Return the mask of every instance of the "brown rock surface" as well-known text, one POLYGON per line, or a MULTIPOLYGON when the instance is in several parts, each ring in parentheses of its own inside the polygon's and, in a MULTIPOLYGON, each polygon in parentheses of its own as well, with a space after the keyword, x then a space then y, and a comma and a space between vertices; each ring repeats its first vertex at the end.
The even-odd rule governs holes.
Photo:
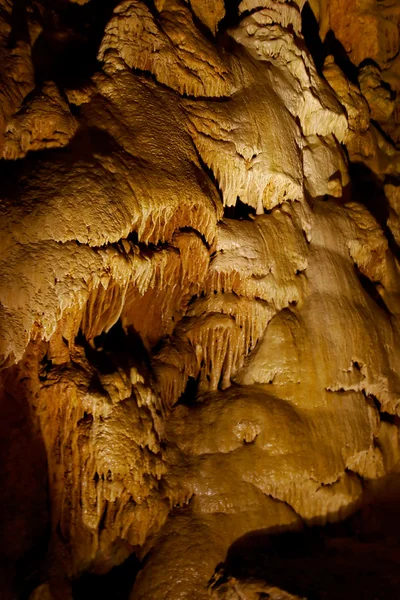
POLYGON ((0 1, 0 175, 0 277, 1 555, 0 592, 6 599, 64 600, 99 597, 130 600, 351 598, 400 598, 398 498, 400 391, 400 297, 399 10, 391 1, 311 1, 321 40, 312 38, 309 7, 301 0, 245 0, 229 3, 192 0, 126 0, 105 5, 97 0, 48 3, 34 0, 24 4, 0 1))

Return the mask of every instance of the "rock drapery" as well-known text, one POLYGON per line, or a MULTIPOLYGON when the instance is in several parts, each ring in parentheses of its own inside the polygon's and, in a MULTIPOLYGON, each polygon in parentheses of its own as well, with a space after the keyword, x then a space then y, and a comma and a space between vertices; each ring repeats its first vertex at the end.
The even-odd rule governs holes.
POLYGON ((400 455, 400 109, 400 7, 394 1, 280 0, 156 0, 25 2, 0 1, 0 154, 1 189, 0 321, 2 565, 0 588, 5 597, 55 600, 95 596, 78 591, 89 576, 100 582, 136 556, 125 597, 131 600, 321 598, 338 591, 296 576, 298 570, 320 565, 311 527, 326 533, 323 549, 332 558, 332 549, 367 560, 376 552, 378 589, 359 578, 359 598, 399 598, 400 586, 391 563, 400 565, 400 543, 384 526, 377 546, 371 549, 350 538, 337 543, 337 522, 371 535, 370 514, 385 521, 373 501, 387 508, 386 489, 396 498, 400 455), (258 534, 257 552, 243 554, 243 541, 258 534), (308 551, 288 557, 278 549, 299 545, 308 551), (294 579, 279 575, 286 562, 294 579))

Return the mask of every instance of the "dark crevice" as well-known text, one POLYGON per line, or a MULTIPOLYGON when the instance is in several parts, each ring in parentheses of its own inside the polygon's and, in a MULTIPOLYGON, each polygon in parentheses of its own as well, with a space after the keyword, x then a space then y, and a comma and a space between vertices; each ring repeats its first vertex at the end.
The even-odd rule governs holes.
POLYGON ((207 248, 207 250, 210 250, 210 245, 203 234, 197 230, 192 227, 188 226, 184 226, 186 227, 181 227, 175 230, 174 234, 180 233, 181 232, 185 232, 193 234, 197 236, 207 248))
POLYGON ((11 27, 11 31, 8 37, 7 44, 9 50, 14 49, 19 41, 30 43, 30 38, 27 19, 27 14, 26 10, 27 4, 24 0, 15 0, 13 3, 12 10, 10 18, 5 19, 10 22, 11 27))
POLYGON ((319 26, 314 14, 308 2, 304 6, 302 13, 302 31, 306 45, 306 46, 312 57, 316 66, 318 72, 321 74, 326 56, 326 51, 319 35, 319 26))
POLYGON ((142 0, 143 2, 146 6, 155 20, 157 21, 159 17, 160 13, 159 12, 155 6, 155 0, 142 0))
POLYGON ((385 178, 385 184, 391 184, 394 186, 399 187, 400 185, 400 176, 392 175, 387 175, 385 178))
POLYGON ((108 502, 106 499, 104 509, 100 519, 98 529, 100 534, 105 528, 106 526, 106 521, 108 509, 108 502))
MULTIPOLYGON (((151 364, 148 352, 145 347, 139 334, 138 334, 131 325, 126 332, 123 328, 120 319, 108 332, 104 332, 94 338, 93 342, 93 346, 89 343, 81 331, 75 339, 75 345, 83 347, 87 359, 100 373, 107 374, 113 373, 119 367, 129 369, 131 365, 143 364, 147 371, 151 372, 151 364)), ((95 379, 90 384, 96 385, 95 379)))
POLYGON ((237 26, 240 21, 240 17, 238 9, 241 0, 225 0, 225 16, 221 21, 219 27, 219 31, 223 32, 230 28, 237 26))
POLYGON ((93 156, 102 156, 109 157, 116 153, 123 151, 122 147, 110 133, 104 129, 94 126, 89 126, 86 131, 88 145, 93 156))
POLYGON ((393 415, 387 412, 383 411, 381 412, 380 413, 380 418, 381 422, 385 422, 396 426, 398 430, 400 426, 400 419, 397 415, 393 415))
POLYGON ((48 546, 51 535, 51 530, 49 526, 42 539, 17 561, 15 570, 18 595, 18 600, 29 600, 34 589, 36 588, 46 580, 47 570, 47 560, 48 546))
MULTIPOLYGON (((223 202, 223 196, 222 191, 219 185, 219 183, 213 171, 205 162, 199 152, 194 143, 193 145, 194 149, 196 153, 198 160, 202 169, 203 177, 205 174, 212 183, 217 191, 220 197, 222 204, 223 202)), ((201 185, 202 181, 199 181, 200 186, 201 185)))
POLYGON ((377 220, 382 227, 385 227, 387 219, 389 215, 389 207, 384 193, 382 181, 365 165, 360 163, 349 163, 349 173, 351 181, 351 185, 352 199, 367 207, 377 220))
POLYGON ((397 415, 393 415, 387 412, 383 411, 381 403, 377 397, 371 394, 364 392, 365 396, 368 400, 372 401, 377 410, 379 414, 380 420, 381 422, 385 422, 399 427, 400 419, 397 415))
MULTIPOLYGON (((176 96, 181 97, 182 95, 176 90, 165 83, 159 81, 152 71, 148 70, 141 69, 134 67, 129 68, 129 70, 136 75, 141 76, 147 79, 156 84, 157 88, 161 88, 176 96)), ((128 69, 128 65, 126 68, 128 69)))
MULTIPOLYGON (((139 241, 138 232, 136 231, 131 231, 128 235, 125 239, 126 239, 135 245, 139 248, 140 252, 143 256, 151 256, 153 253, 164 249, 171 248, 171 247, 168 243, 159 241, 157 243, 149 242, 143 242, 139 241)), ((120 244, 117 241, 116 244, 120 244)))
MULTIPOLYGON (((389 203, 384 192, 384 184, 392 180, 388 179, 384 182, 377 177, 366 165, 359 163, 349 163, 349 173, 351 181, 350 187, 351 199, 363 205, 368 209, 378 222, 382 229, 388 241, 391 251, 400 259, 400 248, 393 236, 387 224, 390 213, 390 208, 389 203)), ((395 178, 396 184, 400 183, 395 178)))
POLYGON ((375 396, 371 394, 367 394, 364 389, 363 393, 367 401, 371 402, 377 410, 379 414, 380 412, 381 414, 381 404, 379 400, 375 396))
MULTIPOLYGON (((206 25, 199 19, 193 10, 191 5, 189 1, 186 7, 190 11, 193 22, 197 28, 206 39, 213 43, 215 39, 213 35, 206 25)), ((156 22, 159 22, 160 13, 155 6, 154 0, 143 0, 144 4, 146 5, 156 22)), ((162 32, 169 37, 164 31, 162 32)), ((161 30, 162 28, 162 24, 160 24, 161 30)))
POLYGON ((72 596, 73 600, 88 600, 94 598, 97 600, 129 600, 130 594, 140 567, 139 559, 133 553, 123 564, 115 567, 106 574, 102 575, 86 574, 74 583, 72 591, 72 596))
POLYGON ((230 219, 243 220, 251 220, 251 216, 256 216, 256 209, 253 207, 242 202, 238 196, 234 206, 224 206, 224 218, 230 219))
MULTIPOLYGON (((151 357, 153 358, 163 349, 164 345, 168 343, 169 336, 166 336, 162 337, 152 346, 151 351, 151 357)), ((172 321, 174 322, 174 317, 172 317, 172 321)))
MULTIPOLYGON (((359 72, 362 68, 369 66, 371 66, 379 70, 381 74, 382 70, 378 63, 372 59, 368 58, 362 61, 359 65, 358 70, 359 68, 359 72)), ((382 79, 381 78, 380 85, 380 86, 390 92, 392 101, 396 98, 396 92, 392 90, 391 85, 382 79)))
POLYGON ((245 439, 242 440, 244 446, 255 446, 256 442, 257 436, 253 439, 254 440, 248 441, 245 439))
MULTIPOLYGON (((163 242, 160 241, 156 243, 150 242, 139 242, 138 231, 131 231, 125 239, 129 241, 139 248, 141 254, 145 256, 149 256, 155 252, 166 249, 170 249, 174 247, 171 243, 163 242)), ((181 227, 174 230, 174 236, 180 233, 190 233, 199 238, 208 250, 210 250, 210 245, 204 234, 194 228, 189 226, 181 227)), ((119 245, 119 242, 115 242, 114 246, 119 245)))
POLYGON ((47 353, 40 362, 39 379, 42 382, 46 381, 51 370, 53 365, 52 360, 48 358, 47 353))
POLYGON ((25 188, 30 186, 30 180, 35 179, 35 175, 44 172, 43 177, 47 178, 47 171, 50 164, 59 166, 64 176, 79 163, 90 165, 96 165, 96 155, 108 156, 113 153, 121 150, 120 144, 106 131, 96 127, 90 127, 80 124, 76 132, 67 145, 59 148, 48 148, 27 153, 26 157, 14 160, 0 160, 0 174, 3 184, 3 197, 11 200, 16 199, 20 202, 19 196, 23 195, 25 188))
POLYGON ((35 71, 36 82, 40 84, 45 81, 52 80, 62 87, 76 87, 86 81, 100 68, 100 64, 97 60, 98 49, 103 36, 105 27, 111 16, 114 8, 117 4, 117 0, 92 0, 83 5, 69 2, 65 0, 41 0, 40 23, 43 29, 32 49, 32 58, 35 71))
POLYGON ((196 400, 197 392, 199 377, 195 378, 190 376, 187 381, 185 389, 183 393, 179 398, 175 406, 182 405, 187 406, 191 406, 196 404, 196 400))
POLYGON ((93 373, 92 377, 91 377, 88 390, 89 394, 99 394, 103 395, 107 393, 101 383, 98 373, 93 373))
POLYGON ((358 69, 350 60, 346 51, 341 43, 335 36, 334 32, 331 29, 326 36, 324 42, 321 41, 319 33, 319 26, 314 14, 308 2, 304 6, 302 13, 302 30, 307 48, 311 54, 318 71, 321 75, 325 59, 329 55, 333 55, 336 63, 350 81, 358 85, 358 69))
POLYGON ((88 414, 85 410, 84 415, 81 419, 78 420, 77 425, 80 426, 87 426, 91 427, 94 419, 92 414, 88 414))
POLYGON ((327 34, 323 44, 326 55, 333 55, 336 63, 351 82, 358 86, 358 68, 351 62, 345 49, 340 41, 335 36, 334 32, 331 29, 327 34))
POLYGON ((364 290, 373 301, 376 304, 391 318, 392 314, 386 305, 383 299, 379 293, 377 289, 375 284, 365 275, 361 272, 357 265, 355 265, 355 270, 358 278, 364 290))
POLYGON ((388 144, 394 148, 392 149, 396 149, 396 146, 389 134, 387 133, 377 121, 371 118, 370 121, 371 123, 378 131, 388 144))

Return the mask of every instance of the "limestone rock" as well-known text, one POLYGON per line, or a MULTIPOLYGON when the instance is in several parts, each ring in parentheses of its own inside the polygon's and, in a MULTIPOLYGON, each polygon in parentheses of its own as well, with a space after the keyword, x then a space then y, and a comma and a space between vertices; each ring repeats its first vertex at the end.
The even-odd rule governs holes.
POLYGON ((359 77, 360 88, 363 95, 366 99, 370 108, 372 118, 379 122, 385 122, 389 120, 392 115, 395 105, 390 90, 382 86, 382 81, 380 75, 379 69, 370 65, 367 65, 360 70, 359 77))
POLYGON ((400 13, 398 5, 389 1, 380 2, 376 0, 313 0, 310 5, 316 13, 321 27, 321 35, 324 39, 330 29, 332 30, 336 38, 341 44, 352 61, 358 65, 366 59, 371 59, 382 66, 397 54, 399 47, 399 37, 398 24, 400 13))
POLYGON ((7 0, 3 0, 0 5, 1 10, 0 15, 0 50, 1 64, 0 79, 1 83, 0 88, 0 149, 2 148, 4 131, 8 120, 20 107, 25 96, 34 89, 34 71, 31 56, 31 38, 25 39, 23 37, 15 39, 10 47, 8 46, 10 37, 12 32, 11 22, 12 8, 12 2, 7 0))
MULTIPOLYGON (((392 580, 382 588, 386 600, 400 596, 398 543, 389 536, 360 542, 356 513, 371 528, 368 509, 383 523, 386 517, 373 508, 380 492, 395 488, 400 464, 400 208, 399 9, 391 1, 310 1, 319 27, 320 41, 304 0, 244 0, 230 3, 193 0, 125 0, 118 2, 3 3, 0 8, 0 177, 0 384, 2 545, 0 587, 6 598, 63 599, 85 595, 96 598, 97 583, 105 596, 116 597, 116 579, 127 577, 132 600, 347 597, 355 590, 340 590, 340 582, 349 578, 348 557, 357 553, 368 561, 376 549, 376 582, 384 572, 392 580), (305 576, 323 561, 315 548, 335 555, 333 575, 315 583, 305 576), (295 588, 275 575, 282 572, 305 575, 295 588), (294 555, 279 556, 280 545, 294 555), (128 558, 136 556, 138 575, 128 558)), ((360 573, 353 598, 376 590, 360 573)))
POLYGON ((370 119, 370 114, 368 105, 360 90, 356 85, 349 81, 339 67, 335 63, 333 56, 328 56, 325 61, 323 73, 326 79, 337 95, 346 110, 350 130, 359 132, 366 131, 368 127, 370 119))
POLYGON ((399 187, 392 184, 387 184, 385 187, 385 194, 388 200, 390 209, 389 210, 389 216, 387 222, 388 226, 392 233, 397 244, 400 244, 400 191, 399 187))
MULTIPOLYGON (((263 9, 243 18, 239 26, 229 32, 235 40, 241 44, 258 60, 272 63, 272 68, 265 71, 266 75, 270 74, 270 81, 287 109, 300 120, 302 130, 305 135, 325 135, 333 133, 341 142, 347 128, 347 123, 340 105, 330 89, 318 75, 309 54, 302 46, 300 37, 295 34, 298 29, 299 10, 292 6, 286 18, 271 17, 269 9, 263 9)), ((286 3, 283 8, 279 7, 279 15, 285 15, 286 3)))
POLYGON ((214 34, 217 32, 219 23, 225 15, 225 3, 221 0, 190 0, 190 4, 195 14, 214 34))
POLYGON ((158 81, 183 94, 194 96, 228 96, 233 88, 223 58, 218 55, 213 46, 198 32, 188 8, 178 0, 165 0, 162 4, 159 25, 155 20, 150 11, 141 0, 127 0, 116 7, 114 16, 106 28, 106 33, 99 51, 99 59, 107 61, 107 57, 114 52, 125 61, 128 66, 143 71, 150 71, 158 81))
POLYGON ((243 598, 250 600, 257 600, 264 595, 272 600, 305 600, 284 591, 274 586, 270 586, 261 580, 250 579, 246 581, 241 581, 231 577, 226 580, 213 582, 212 587, 212 592, 211 597, 215 599, 226 600, 240 600, 243 598))
POLYGON ((61 97, 57 87, 49 82, 43 89, 39 95, 31 97, 25 105, 8 121, 5 131, 5 139, 3 149, 3 157, 7 159, 15 159, 24 157, 29 150, 41 150, 47 148, 54 148, 66 146, 72 138, 76 131, 78 126, 76 119, 71 115, 68 105, 61 97))

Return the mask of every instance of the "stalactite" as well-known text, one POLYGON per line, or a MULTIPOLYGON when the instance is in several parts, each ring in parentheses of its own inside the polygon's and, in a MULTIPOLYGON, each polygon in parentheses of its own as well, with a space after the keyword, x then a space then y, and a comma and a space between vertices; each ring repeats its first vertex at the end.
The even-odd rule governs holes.
POLYGON ((232 0, 125 0, 108 3, 80 0, 57 2, 0 0, 0 324, 0 384, 2 541, 0 595, 8 599, 53 600, 99 596, 118 597, 116 581, 136 561, 122 599, 143 600, 293 598, 397 598, 400 545, 391 530, 396 524, 391 511, 398 503, 400 387, 400 238, 399 7, 385 0, 232 0), (346 588, 351 557, 360 563, 372 549, 378 558, 358 578, 355 588, 346 588), (335 571, 335 575, 310 581, 314 563, 335 571))

